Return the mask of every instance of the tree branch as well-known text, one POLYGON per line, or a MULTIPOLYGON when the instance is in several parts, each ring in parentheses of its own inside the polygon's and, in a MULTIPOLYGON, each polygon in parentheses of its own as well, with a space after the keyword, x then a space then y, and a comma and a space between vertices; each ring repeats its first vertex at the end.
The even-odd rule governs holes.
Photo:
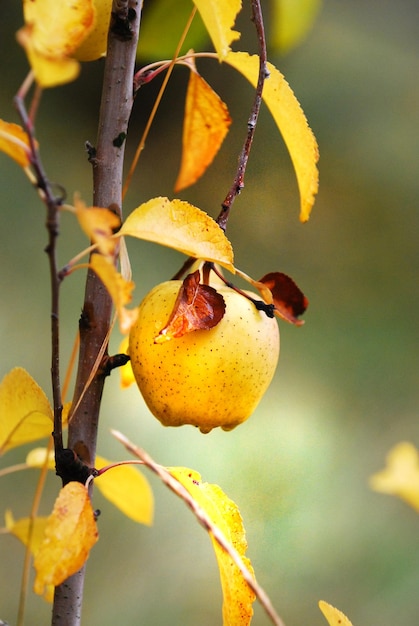
POLYGON ((235 199, 240 193, 244 186, 244 177, 257 123, 262 100, 262 92, 265 79, 270 76, 267 67, 267 57, 263 18, 261 9, 260 0, 251 0, 252 10, 252 20, 254 21, 258 37, 259 51, 259 72, 257 85, 254 100, 248 121, 246 138, 239 156, 237 172, 232 185, 223 202, 221 211, 216 221, 223 230, 226 230, 228 220, 231 208, 235 199))
MULTIPOLYGON (((114 0, 108 39, 108 48, 105 66, 95 159, 90 159, 93 166, 93 201, 95 206, 107 207, 112 204, 117 206, 122 215, 122 182, 125 142, 133 101, 133 79, 142 3, 132 0, 114 0)), ((100 407, 105 378, 105 374, 99 367, 88 388, 86 386, 103 345, 107 344, 112 308, 112 302, 106 290, 96 274, 89 270, 86 281, 84 305, 79 325, 80 335, 80 345, 78 369, 72 407, 77 407, 71 417, 69 424, 68 447, 75 452, 81 461, 90 467, 94 465, 100 407)), ((55 589, 52 624, 56 626, 76 626, 80 625, 85 567, 55 589)))
POLYGON ((161 479, 163 483, 184 501, 194 514, 197 520, 204 529, 209 532, 222 549, 227 553, 238 568, 246 582, 255 594, 270 619, 275 626, 286 626, 281 618, 276 612, 268 595, 257 581, 243 561, 242 557, 232 544, 228 541, 223 533, 213 522, 206 512, 181 483, 174 477, 170 473, 167 469, 157 463, 143 450, 135 445, 124 436, 121 432, 112 429, 111 432, 116 439, 125 446, 128 451, 141 460, 143 464, 151 470, 161 479))
MULTIPOLYGON (((14 102, 28 136, 31 150, 31 164, 35 174, 37 190, 47 208, 46 226, 48 234, 48 243, 45 249, 49 260, 51 292, 51 375, 53 402, 54 423, 53 434, 55 451, 63 451, 62 422, 62 406, 59 361, 60 356, 59 343, 59 295, 61 281, 59 277, 57 262, 57 240, 59 235, 60 207, 63 198, 56 197, 45 173, 35 138, 33 119, 26 111, 24 99, 33 81, 33 75, 30 74, 15 97, 14 102)), ((37 105, 40 97, 40 91, 38 87, 35 92, 34 101, 37 105)), ((32 109, 36 108, 32 103, 32 109)))

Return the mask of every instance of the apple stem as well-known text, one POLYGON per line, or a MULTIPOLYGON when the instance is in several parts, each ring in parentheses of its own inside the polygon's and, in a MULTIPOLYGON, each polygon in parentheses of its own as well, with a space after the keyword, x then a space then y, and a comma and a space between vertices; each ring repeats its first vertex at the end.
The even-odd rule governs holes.
POLYGON ((172 278, 171 280, 180 280, 185 273, 189 270, 196 261, 196 257, 188 257, 181 267, 172 278))
POLYGON ((230 281, 227 280, 222 273, 217 268, 214 263, 206 262, 204 265, 204 269, 211 270, 223 281, 226 286, 232 289, 241 295, 249 300, 253 303, 257 310, 262 311, 270 318, 274 318, 274 314, 275 308, 274 304, 269 304, 261 300, 254 298, 247 293, 236 286, 230 281))

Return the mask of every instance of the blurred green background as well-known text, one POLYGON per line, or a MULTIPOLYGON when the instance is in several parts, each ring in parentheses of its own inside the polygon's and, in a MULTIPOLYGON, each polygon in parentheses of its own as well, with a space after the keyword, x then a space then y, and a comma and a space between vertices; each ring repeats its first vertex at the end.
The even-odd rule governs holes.
MULTIPOLYGON (((309 38, 284 58, 272 52, 269 57, 285 75, 301 103, 320 144, 320 192, 309 224, 299 224, 297 186, 286 150, 268 113, 263 110, 247 172, 245 189, 237 202, 228 228, 238 267, 257 278, 274 269, 290 274, 311 300, 302 329, 281 323, 281 357, 276 377, 255 415, 237 430, 203 436, 192 428, 164 429, 148 412, 135 388, 121 392, 117 374, 113 375, 105 391, 99 453, 114 460, 128 457, 108 432, 117 427, 164 465, 187 465, 199 471, 205 481, 218 483, 240 507, 247 532, 249 553, 258 578, 288 626, 326 624, 316 605, 321 598, 344 610, 355 626, 418 626, 419 588, 418 515, 399 500, 371 492, 367 478, 382 467, 389 447, 404 439, 419 445, 418 368, 419 119, 419 6, 416 0, 377 0, 345 2, 326 0, 309 38)), ((103 511, 99 520, 100 540, 89 558, 83 624, 214 626, 221 623, 221 596, 217 569, 209 539, 180 501, 149 475, 156 497, 155 526, 146 529, 125 518, 96 492, 93 505, 103 511)), ((1 201, 0 292, 1 377, 16 365, 24 366, 45 389, 49 390, 49 302, 44 209, 18 167, 0 154, 1 201)), ((102 63, 86 64, 77 83, 45 92, 37 122, 37 131, 48 176, 72 193, 77 189, 88 202, 91 196, 90 168, 84 152, 84 141, 95 142, 102 63)), ((124 208, 126 212, 155 195, 171 195, 179 164, 183 103, 187 72, 179 68, 166 94, 124 208)), ((231 183, 253 92, 241 77, 213 62, 198 66, 230 108, 234 123, 220 155, 203 179, 181 196, 215 216, 231 183)), ((21 24, 20 4, 8 0, 1 5, 1 118, 18 121, 11 101, 28 67, 14 34, 21 24)), ((138 301, 151 286, 171 276, 183 260, 180 254, 149 244, 130 245, 138 301)), ((0 619, 15 623, 24 550, 12 536, 0 536, 0 619)), ((16 517, 27 515, 38 473, 27 471, 0 479, 0 515, 9 507, 16 517)), ((62 363, 65 368, 81 309, 84 275, 66 279, 62 292, 62 363)), ((128 150, 132 155, 159 86, 150 84, 136 101, 128 150)), ((71 216, 63 215, 59 254, 62 265, 86 244, 71 216)), ((32 594, 28 601, 27 626, 49 623, 50 607, 32 594)), ((56 478, 50 475, 41 513, 48 514, 58 488, 56 478)), ((30 446, 10 452, 0 459, 0 468, 21 462, 30 446)), ((239 23, 245 30, 242 46, 255 46, 247 13, 239 23)), ((257 605, 254 624, 270 623, 257 605)))

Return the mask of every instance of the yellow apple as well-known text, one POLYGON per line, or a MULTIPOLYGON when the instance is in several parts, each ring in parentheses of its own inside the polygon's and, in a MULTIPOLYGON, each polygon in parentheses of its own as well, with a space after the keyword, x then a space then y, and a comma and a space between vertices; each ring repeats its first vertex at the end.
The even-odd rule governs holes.
POLYGON ((107 47, 107 41, 112 5, 112 0, 94 0, 93 4, 95 9, 95 24, 92 30, 77 49, 73 56, 79 61, 83 62, 96 60, 106 55, 107 47))
POLYGON ((197 330, 161 343, 155 343, 155 338, 166 325, 174 306, 182 281, 167 281, 153 288, 140 305, 138 319, 131 330, 129 340, 129 352, 135 379, 149 409, 165 426, 196 425, 204 434, 219 426, 226 430, 231 430, 251 415, 271 382, 279 357, 279 330, 276 320, 268 317, 246 298, 227 286, 216 285, 216 289, 224 297, 226 308, 224 317, 214 328, 207 330, 197 330))

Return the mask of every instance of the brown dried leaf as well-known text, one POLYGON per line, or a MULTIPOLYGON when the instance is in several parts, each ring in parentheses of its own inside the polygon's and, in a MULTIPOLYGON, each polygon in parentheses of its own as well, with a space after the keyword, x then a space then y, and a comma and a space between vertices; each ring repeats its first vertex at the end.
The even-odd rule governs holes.
POLYGON ((272 272, 267 274, 259 281, 269 288, 272 293, 275 307, 275 314, 292 324, 297 325, 301 325, 305 323, 297 318, 304 313, 308 305, 308 300, 303 293, 289 276, 280 272, 272 272))
POLYGON ((217 292, 214 288, 204 284, 199 283, 200 277, 200 273, 198 269, 193 273, 188 275, 185 279, 180 289, 171 315, 165 327, 160 332, 154 341, 158 343, 182 336, 190 332, 197 330, 209 330, 218 324, 223 317, 225 312, 225 304, 223 296, 217 292))

